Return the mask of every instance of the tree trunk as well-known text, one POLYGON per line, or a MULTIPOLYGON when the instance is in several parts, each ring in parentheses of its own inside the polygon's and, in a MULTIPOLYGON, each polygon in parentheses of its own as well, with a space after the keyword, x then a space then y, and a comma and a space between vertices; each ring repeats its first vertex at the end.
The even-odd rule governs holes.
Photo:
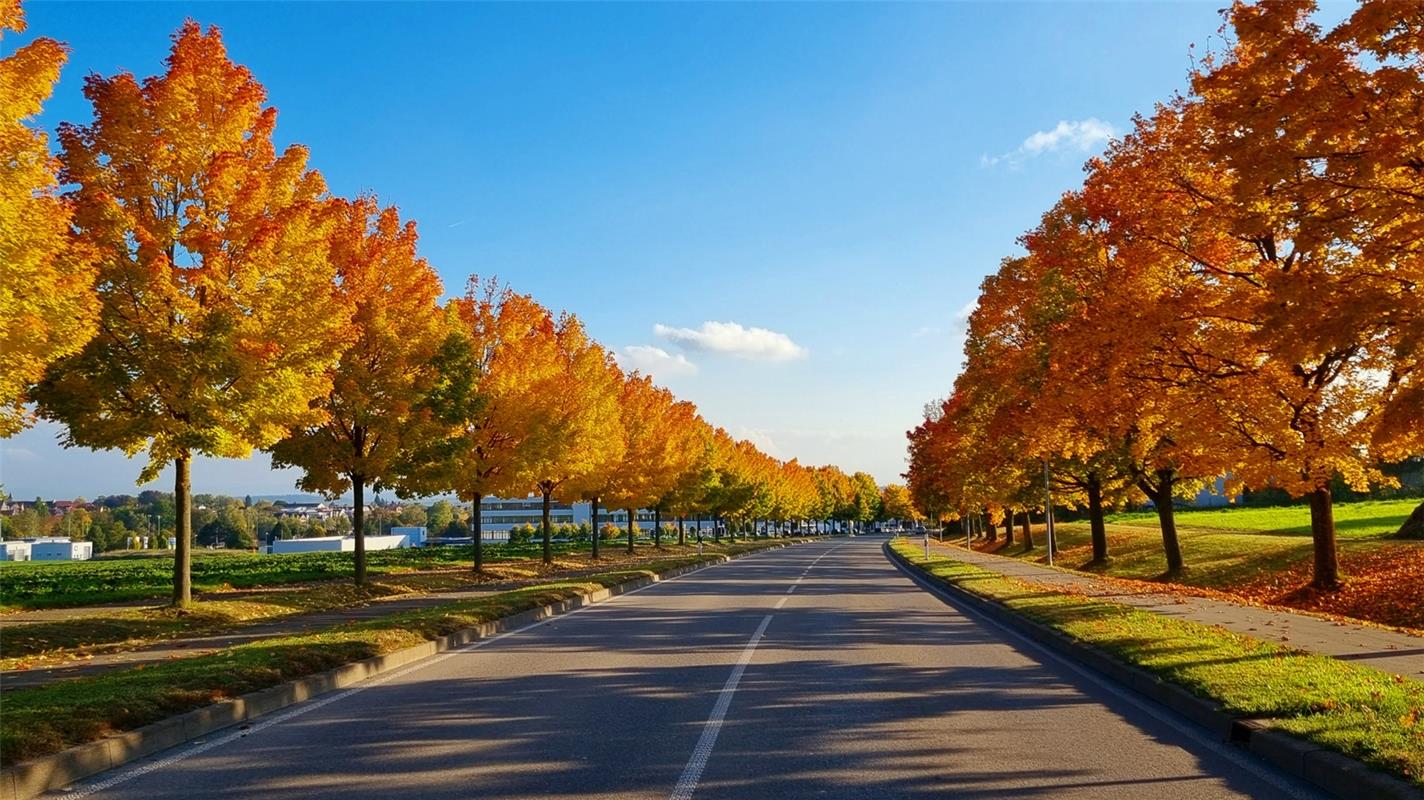
POLYGON ((696 533, 696 537, 699 544, 700 545, 702 541, 702 514, 698 513, 695 517, 696 533))
POLYGON ((997 541, 997 527, 993 522, 991 517, 986 511, 984 518, 986 537, 987 541, 992 543, 997 541))
POLYGON ((1335 528, 1331 493, 1328 486, 1316 489, 1310 493, 1311 527, 1314 546, 1314 572, 1312 587, 1323 590, 1333 590, 1339 587, 1339 576, 1335 528))
POLYGON ((627 509, 628 517, 628 534, 627 553, 631 555, 635 553, 634 535, 636 524, 636 511, 632 508, 627 509))
POLYGON ((1006 545, 1012 545, 1014 540, 1013 535, 1013 525, 1015 512, 1008 510, 1005 517, 1004 524, 1004 536, 1006 545))
POLYGON ((1093 556, 1091 563, 1096 564, 1101 564, 1105 562, 1108 556, 1108 549, 1105 530, 1105 524, 1102 503, 1102 492, 1101 481, 1096 473, 1090 473, 1086 487, 1088 496, 1091 536, 1093 556))
POLYGON ((543 563, 548 564, 552 563, 551 534, 551 490, 546 490, 542 493, 542 528, 543 550, 543 563))
POLYGON ((686 546, 686 541, 684 523, 685 519, 682 515, 678 515, 678 542, 679 546, 686 546))
POLYGON ((1395 533, 1390 538, 1411 539, 1424 539, 1424 502, 1421 502, 1411 513, 1405 521, 1395 533))
POLYGON ((175 548, 173 605, 180 608, 190 605, 192 600, 191 577, 192 524, 191 517, 191 456, 185 453, 175 459, 175 548))
POLYGON ((660 549, 661 547, 660 541, 661 529, 661 515, 660 508, 654 507, 654 540, 655 548, 660 549))
POLYGON ((721 518, 714 515, 713 521, 714 523, 714 543, 720 543, 721 525, 721 518))
POLYGON ((483 562, 482 531, 482 515, 481 510, 482 496, 478 491, 473 494, 471 526, 474 558, 473 570, 476 574, 482 572, 483 562))
POLYGON ((599 498, 596 496, 591 499, 591 524, 593 533, 591 557, 594 561, 600 558, 600 539, 601 533, 598 523, 599 498))
POLYGON ((353 472, 349 477, 352 485, 353 495, 354 576, 355 585, 362 586, 366 585, 367 576, 364 534, 364 495, 365 477, 353 472))
POLYGON ((1030 511, 1026 509, 1023 518, 1021 525, 1021 537, 1023 541, 1025 550, 1032 550, 1035 546, 1032 536, 1031 525, 1031 516, 1030 511))
POLYGON ((1174 471, 1169 469, 1156 471, 1157 483, 1153 486, 1149 484, 1139 487, 1154 490, 1147 492, 1155 504, 1159 522, 1167 565, 1167 575, 1178 576, 1185 567, 1175 522, 1175 510, 1173 504, 1173 493, 1174 471))

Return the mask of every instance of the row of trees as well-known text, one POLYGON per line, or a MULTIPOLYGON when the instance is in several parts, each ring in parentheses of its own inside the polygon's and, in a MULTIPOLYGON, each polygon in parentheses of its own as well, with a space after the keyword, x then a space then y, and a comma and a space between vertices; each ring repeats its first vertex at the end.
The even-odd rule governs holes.
POLYGON ((1089 511, 1094 560, 1108 558, 1102 509, 1137 495, 1156 504, 1170 573, 1184 565, 1172 515, 1173 501, 1224 475, 1227 490, 1274 487, 1311 502, 1315 587, 1329 589, 1339 581, 1330 488, 1336 476, 1358 490, 1392 481, 1379 466, 1424 452, 1424 12, 1418 4, 1364 3, 1347 19, 1328 31, 1312 22, 1313 2, 1236 3, 1226 14, 1229 45, 1193 70, 1188 93, 1135 120, 1134 130, 1087 164, 1083 188, 1065 194, 1020 241, 1024 254, 1005 259, 984 284, 969 326, 965 365, 949 398, 928 408, 924 422, 910 433, 909 487, 921 509, 960 516, 987 510, 994 523, 1042 503, 1047 477, 1057 500, 1089 511))
MULTIPOLYGON (((354 495, 355 580, 365 583, 364 518, 367 487, 389 487, 404 497, 453 492, 477 507, 482 496, 539 494, 544 500, 544 558, 550 560, 550 505, 554 500, 744 520, 858 517, 877 487, 867 476, 779 461, 701 420, 693 406, 637 374, 625 375, 573 314, 557 314, 492 280, 470 279, 463 296, 447 302, 437 272, 418 254, 415 224, 371 197, 333 198, 299 144, 280 151, 272 144, 276 115, 250 71, 228 59, 219 31, 188 22, 175 34, 165 73, 140 80, 127 73, 85 78, 94 120, 59 125, 60 158, 51 159, 44 134, 25 125, 51 89, 64 55, 63 46, 41 38, 4 59, 3 133, 0 260, 7 264, 0 328, 8 363, 1 398, 5 434, 26 425, 31 410, 65 426, 64 444, 147 454, 140 482, 175 467, 175 605, 191 601, 192 457, 247 457, 255 448, 269 451, 275 465, 300 468, 303 490, 354 495)), ((22 29, 19 5, 0 1, 0 28, 22 29)), ((473 513, 476 571, 483 567, 479 514, 473 513)))

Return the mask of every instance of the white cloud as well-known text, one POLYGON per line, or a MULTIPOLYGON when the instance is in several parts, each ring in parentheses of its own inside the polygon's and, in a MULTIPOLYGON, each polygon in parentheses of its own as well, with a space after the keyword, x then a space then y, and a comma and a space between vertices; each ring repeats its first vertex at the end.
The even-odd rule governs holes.
POLYGON ((734 322, 706 321, 699 329, 675 328, 659 324, 654 325, 654 333, 661 338, 671 341, 688 350, 725 354, 750 360, 771 361, 787 361, 806 357, 810 352, 793 341, 785 334, 758 327, 746 327, 734 322))
POLYGON ((647 345, 628 345, 614 355, 619 366, 626 370, 636 370, 643 373, 664 377, 694 375, 698 372, 697 365, 681 354, 671 354, 659 347, 647 345))
POLYGON ((765 430, 748 428, 744 426, 738 426, 730 431, 731 435, 736 439, 750 442, 763 452, 775 458, 784 458, 781 450, 773 439, 770 432, 765 430))
POLYGON ((967 329, 970 317, 977 308, 978 304, 978 299, 976 298, 960 308, 954 315, 952 328, 955 333, 961 335, 967 333, 967 329))
POLYGON ((1068 151, 1086 153, 1096 149, 1118 134, 1111 124, 1093 117, 1078 121, 1060 121, 1052 130, 1038 131, 1027 137, 1016 150, 997 156, 981 155, 980 164, 984 167, 992 167, 1004 162, 1014 168, 1027 160, 1049 152, 1068 151))

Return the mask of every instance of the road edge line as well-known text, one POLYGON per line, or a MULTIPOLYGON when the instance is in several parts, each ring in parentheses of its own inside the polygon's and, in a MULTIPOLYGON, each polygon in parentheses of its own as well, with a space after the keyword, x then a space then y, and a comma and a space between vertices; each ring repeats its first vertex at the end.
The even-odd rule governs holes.
POLYGON ((1236 744, 1252 755, 1286 773, 1344 800, 1424 800, 1424 792, 1404 781, 1347 756, 1270 728, 1266 721, 1239 717, 1223 710, 1218 703, 1200 697, 1141 668, 1129 664, 1018 613, 999 602, 938 579, 896 553, 888 541, 881 548, 886 557, 918 585, 952 605, 963 604, 986 617, 1025 636, 1030 641, 1106 677, 1118 685, 1167 708, 1224 741, 1236 744))

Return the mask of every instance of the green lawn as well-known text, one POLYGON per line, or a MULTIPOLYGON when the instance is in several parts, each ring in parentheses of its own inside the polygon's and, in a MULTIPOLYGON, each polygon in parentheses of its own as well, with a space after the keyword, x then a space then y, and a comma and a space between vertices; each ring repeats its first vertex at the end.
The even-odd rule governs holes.
POLYGON ((1333 749, 1424 786, 1424 684, 1368 668, 1266 642, 1218 628, 1161 616, 1119 604, 1060 593, 940 556, 925 559, 916 545, 900 539, 893 545, 899 553, 937 579, 1000 602, 1011 609, 1211 700, 1240 716, 1272 719, 1280 728, 1302 738, 1333 749))
MULTIPOLYGON (((1310 535, 1310 512, 1307 504, 1284 507, 1266 507, 1258 508, 1228 507, 1219 509, 1179 510, 1176 515, 1178 526, 1219 530, 1247 531, 1276 535, 1310 535)), ((1410 499, 1367 501, 1334 505, 1334 512, 1337 534, 1341 539, 1372 538, 1386 536, 1395 532, 1421 500, 1410 499)), ((1156 511, 1118 513, 1107 516, 1108 523, 1157 527, 1156 511)))
MULTIPOLYGON (((1173 581, 1186 585, 1233 592, 1244 591, 1254 599, 1271 599, 1262 594, 1274 584, 1270 576, 1288 571, 1307 569, 1313 554, 1308 507, 1295 506, 1279 508, 1238 508, 1178 511, 1178 533, 1187 570, 1173 581)), ((1360 577, 1380 564, 1409 564, 1424 561, 1424 542, 1388 539, 1418 503, 1417 499, 1340 504, 1335 507, 1342 567, 1347 577, 1360 577)), ((1156 512, 1133 512, 1108 515, 1109 562, 1092 567, 1094 571, 1117 577, 1145 580, 1159 579, 1167 569, 1156 512)), ((1056 530, 1060 553, 1056 566, 1085 569, 1091 558, 1089 523, 1085 521, 1058 523, 1056 530)), ((993 551, 1002 555, 1045 561, 1045 532, 1041 524, 1034 529, 1036 550, 1023 551, 1015 529, 1016 544, 993 551)), ((1406 622, 1379 620, 1393 624, 1412 624, 1406 622)), ((1282 592, 1292 587, 1278 586, 1282 592)))

